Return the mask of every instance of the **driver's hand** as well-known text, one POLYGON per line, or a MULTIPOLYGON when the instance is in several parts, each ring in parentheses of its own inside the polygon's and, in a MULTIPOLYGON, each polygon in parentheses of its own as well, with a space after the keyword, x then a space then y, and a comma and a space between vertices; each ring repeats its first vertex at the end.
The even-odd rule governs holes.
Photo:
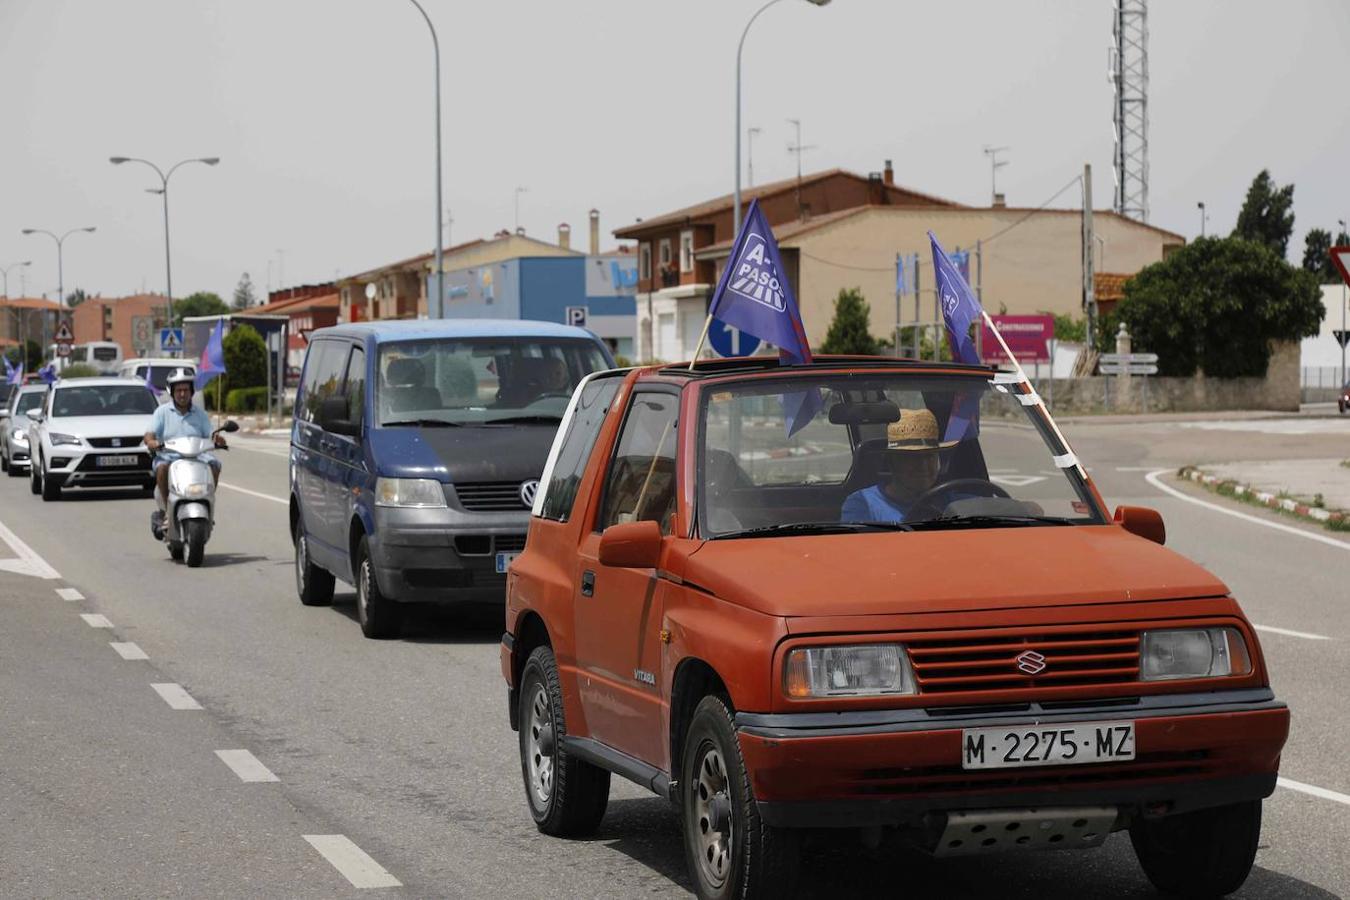
POLYGON ((214 437, 214 445, 218 448, 226 448, 228 445, 222 434, 216 434, 214 437))

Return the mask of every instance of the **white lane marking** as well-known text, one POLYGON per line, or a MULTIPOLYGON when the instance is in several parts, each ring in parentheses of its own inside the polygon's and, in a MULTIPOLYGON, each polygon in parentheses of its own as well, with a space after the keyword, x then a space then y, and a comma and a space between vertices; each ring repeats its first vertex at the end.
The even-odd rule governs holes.
POLYGON ((203 708, 186 690, 176 683, 157 683, 150 685, 165 701, 174 710, 199 710, 203 708))
POLYGON ((125 660, 147 660, 148 656, 138 645, 133 642, 110 642, 110 646, 125 660))
POLYGON ((1345 550, 1350 550, 1350 543, 1338 540, 1281 523, 1267 520, 1191 497, 1161 482, 1157 477, 1174 470, 1158 469, 1145 476, 1148 482, 1165 493, 1187 502, 1250 522, 1345 550))
POLYGON ((215 750, 216 755, 244 782, 276 782, 280 780, 268 769, 247 749, 238 749, 234 750, 215 750))
POLYGON ((400 887, 401 883, 344 835, 302 835, 308 842, 356 888, 400 887))
POLYGON ((1310 795, 1344 804, 1350 806, 1350 795, 1306 784, 1279 776, 1277 783, 1280 787, 1309 794, 1310 795))
POLYGON ((1253 624, 1253 628, 1259 631, 1312 640, 1331 640, 1330 637, 1318 634, 1304 632, 1257 624, 1253 624))
POLYGON ((230 484, 221 482, 218 487, 227 488, 238 492, 284 505, 289 505, 287 500, 276 496, 247 489, 230 484))
POLYGON ((81 617, 88 626, 96 628, 112 628, 113 624, 102 614, 81 614, 81 617))
POLYGON ((78 601, 84 599, 84 595, 76 589, 72 588, 56 588, 56 592, 64 601, 78 601))
POLYGON ((0 560, 0 569, 47 580, 60 579, 59 573, 8 528, 0 522, 0 537, 12 550, 18 559, 0 560))

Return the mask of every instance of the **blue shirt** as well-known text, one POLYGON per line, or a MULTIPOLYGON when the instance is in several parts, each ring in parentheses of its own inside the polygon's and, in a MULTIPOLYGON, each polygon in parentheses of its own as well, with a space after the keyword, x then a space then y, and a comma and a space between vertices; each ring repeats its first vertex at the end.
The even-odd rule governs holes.
POLYGON ((847 497, 842 507, 840 516, 841 522, 876 522, 903 523, 909 511, 908 504, 902 505, 885 493, 881 485, 877 484, 854 492, 847 497))
POLYGON ((186 414, 179 412, 175 404, 171 402, 159 406, 153 416, 151 430, 159 442, 180 437, 194 437, 209 438, 213 430, 208 415, 194 404, 186 414))

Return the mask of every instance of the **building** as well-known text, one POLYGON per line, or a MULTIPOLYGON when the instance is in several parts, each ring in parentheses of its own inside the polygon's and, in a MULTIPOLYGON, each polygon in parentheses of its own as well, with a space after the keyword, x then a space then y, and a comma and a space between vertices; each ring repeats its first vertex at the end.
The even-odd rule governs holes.
POLYGON ((41 298, 18 298, 0 298, 0 351, 30 340, 45 349, 56 329, 61 309, 56 302, 41 298))
POLYGON ((159 355, 158 329, 168 322, 168 297, 156 294, 140 294, 117 298, 89 297, 69 313, 74 342, 78 344, 99 341, 113 341, 121 346, 124 357, 128 358, 141 355, 159 355))
POLYGON ((278 294, 293 295, 283 299, 276 299, 266 304, 250 308, 246 313, 263 316, 286 315, 289 320, 287 331, 286 365, 290 368, 298 368, 302 365, 310 333, 315 329, 336 325, 339 319, 340 299, 334 284, 320 285, 329 289, 329 293, 308 292, 297 289, 273 292, 268 297, 274 297, 278 294))

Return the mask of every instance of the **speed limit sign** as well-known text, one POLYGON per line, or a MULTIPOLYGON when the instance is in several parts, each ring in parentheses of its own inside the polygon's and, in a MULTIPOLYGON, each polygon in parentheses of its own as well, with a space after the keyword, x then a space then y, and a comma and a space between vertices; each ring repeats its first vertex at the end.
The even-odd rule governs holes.
POLYGON ((56 344, 56 355, 63 358, 70 356, 72 347, 71 343, 67 341, 61 341, 56 344))

